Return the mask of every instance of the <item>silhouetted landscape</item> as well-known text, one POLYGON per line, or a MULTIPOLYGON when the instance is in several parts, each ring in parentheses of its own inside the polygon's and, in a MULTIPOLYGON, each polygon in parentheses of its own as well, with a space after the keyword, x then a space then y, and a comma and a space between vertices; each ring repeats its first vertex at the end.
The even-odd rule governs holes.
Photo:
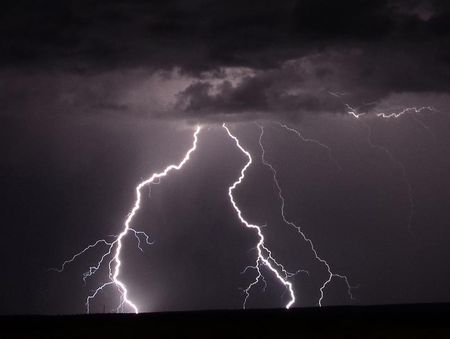
POLYGON ((29 337, 56 338, 60 337, 69 338, 168 338, 177 337, 214 338, 219 337, 280 338, 288 335, 309 338, 446 338, 450 338, 450 304, 423 304, 417 305, 329 307, 283 310, 285 309, 251 310, 178 312, 134 314, 108 314, 37 316, 3 316, 1 320, 4 338, 29 337))

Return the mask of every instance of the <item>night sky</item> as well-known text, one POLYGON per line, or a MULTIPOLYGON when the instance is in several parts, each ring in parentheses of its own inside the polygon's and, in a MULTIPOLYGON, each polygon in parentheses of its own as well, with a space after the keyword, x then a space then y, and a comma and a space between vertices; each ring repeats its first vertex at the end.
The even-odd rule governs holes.
MULTIPOLYGON (((228 189, 238 178, 247 159, 221 126, 224 121, 254 160, 234 196, 247 221, 262 226, 268 249, 290 271, 309 270, 289 278, 298 297, 294 307, 316 306, 328 271, 315 259, 308 244, 281 219, 280 203, 270 170, 261 162, 260 125, 264 128, 265 157, 277 171, 279 183, 286 200, 285 214, 308 235, 335 272, 348 276, 354 299, 349 298, 344 280, 335 279, 326 287, 323 305, 364 305, 401 303, 450 302, 450 223, 450 3, 443 0, 293 0, 223 1, 201 0, 168 0, 58 1, 6 0, 0 4, 0 183, 1 247, 0 314, 48 314, 85 313, 85 298, 108 279, 107 265, 83 284, 83 273, 98 261, 106 247, 91 249, 60 273, 50 271, 96 240, 119 234, 134 202, 136 184, 172 163, 179 163, 192 144, 195 125, 201 125, 197 149, 183 169, 142 190, 142 206, 133 221, 133 228, 147 233, 154 244, 139 251, 134 236, 124 238, 120 279, 128 286, 129 294, 142 312, 211 309, 239 309, 243 306, 244 290, 255 279, 255 271, 241 272, 256 261, 257 233, 241 224, 229 200, 228 189), (299 130, 308 142, 278 124, 299 130), (402 113, 398 118, 383 118, 379 113, 402 113)), ((284 307, 289 298, 285 288, 266 270, 266 289, 262 282, 252 289, 246 306, 250 308, 284 307)), ((91 312, 115 311, 121 297, 114 287, 106 287, 91 304, 91 312)))

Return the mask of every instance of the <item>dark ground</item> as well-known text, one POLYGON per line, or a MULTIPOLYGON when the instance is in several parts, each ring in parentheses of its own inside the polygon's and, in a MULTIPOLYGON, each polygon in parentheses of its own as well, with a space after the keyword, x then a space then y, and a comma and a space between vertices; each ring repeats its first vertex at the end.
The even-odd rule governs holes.
POLYGON ((322 308, 281 310, 213 311, 157 313, 135 315, 129 314, 105 314, 62 316, 4 316, 0 318, 3 338, 135 338, 170 338, 174 337, 213 338, 222 337, 271 338, 292 337, 317 338, 450 338, 450 304, 422 304, 418 305, 327 307, 322 308))

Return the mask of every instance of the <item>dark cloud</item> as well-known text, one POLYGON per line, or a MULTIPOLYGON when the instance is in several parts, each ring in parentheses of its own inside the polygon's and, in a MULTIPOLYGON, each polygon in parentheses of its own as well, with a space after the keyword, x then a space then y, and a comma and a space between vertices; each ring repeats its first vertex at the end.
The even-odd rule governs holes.
MULTIPOLYGON (((298 118, 305 114, 332 113, 344 113, 345 103, 361 105, 366 102, 380 102, 390 96, 405 93, 413 93, 417 96, 422 97, 436 92, 449 93, 450 85, 447 80, 450 76, 448 69, 444 69, 426 54, 416 59, 409 58, 405 51, 400 51, 387 55, 375 49, 358 49, 325 52, 285 62, 279 68, 259 71, 250 76, 243 77, 239 83, 233 85, 227 80, 222 81, 217 86, 216 81, 200 80, 193 83, 179 94, 177 108, 185 114, 192 115, 213 115, 218 113, 231 114, 235 113, 250 114, 260 113, 270 117, 298 118), (416 63, 420 59, 422 63, 416 63)), ((405 100, 404 105, 411 105, 410 100, 405 100)), ((436 106, 436 102, 428 104, 436 106)))
POLYGON ((380 1, 356 0, 339 1, 311 0, 275 1, 271 0, 249 1, 176 0, 166 1, 41 1, 2 1, 0 32, 0 68, 5 72, 15 71, 20 73, 11 86, 7 76, 3 78, 2 108, 29 111, 30 106, 47 107, 49 111, 87 112, 91 114, 103 114, 107 111, 166 118, 185 116, 199 118, 221 114, 264 113, 294 116, 309 112, 336 112, 343 104, 326 93, 332 91, 349 93, 345 99, 355 103, 381 100, 394 93, 417 92, 447 93, 449 89, 450 37, 447 23, 450 19, 450 8, 447 2, 435 0, 384 0, 380 1), (143 97, 154 96, 155 87, 142 87, 142 77, 135 78, 136 69, 150 76, 166 72, 169 79, 183 80, 184 85, 172 86, 168 94, 161 94, 166 105, 161 108, 143 97), (234 83, 222 74, 223 70, 249 68, 248 74, 241 74, 234 83), (34 82, 36 75, 45 86, 39 89, 34 82), (139 92, 140 96, 130 95, 130 87, 139 92), (172 76, 175 68, 178 77, 172 76))
POLYGON ((182 66, 188 70, 212 68, 216 66, 272 66, 288 57, 308 53, 331 43, 336 44, 347 42, 384 41, 388 39, 411 38, 420 34, 425 41, 439 32, 447 37, 448 30, 444 24, 449 15, 448 4, 442 1, 416 1, 414 7, 403 1, 379 1, 349 0, 337 2, 304 0, 290 1, 218 1, 204 0, 184 1, 180 0, 164 1, 41 1, 2 1, 2 15, 0 36, 2 50, 1 61, 3 66, 14 65, 44 65, 48 67, 58 66, 78 70, 94 70, 111 67, 138 65, 157 67, 167 67, 182 66), (429 11, 429 20, 422 21, 420 13, 429 11), (413 25, 418 26, 416 30, 409 31, 413 25))
MULTIPOLYGON (((263 71, 252 76, 245 76, 236 86, 227 80, 222 81, 219 85, 213 86, 210 82, 204 81, 195 82, 179 93, 177 107, 181 111, 192 115, 221 113, 225 114, 236 113, 288 113, 314 112, 327 109, 337 109, 336 105, 330 105, 324 98, 323 88, 302 88, 306 85, 314 86, 313 81, 304 69, 293 64, 289 64, 279 69, 263 71)), ((324 94, 328 98, 330 94, 324 94)))
POLYGON ((384 0, 374 2, 372 1, 351 0, 339 2, 332 2, 324 0, 312 1, 307 1, 301 0, 296 2, 293 13, 295 20, 294 24, 296 33, 304 37, 334 40, 361 39, 378 39, 387 37, 394 32, 394 19, 388 1, 384 0))

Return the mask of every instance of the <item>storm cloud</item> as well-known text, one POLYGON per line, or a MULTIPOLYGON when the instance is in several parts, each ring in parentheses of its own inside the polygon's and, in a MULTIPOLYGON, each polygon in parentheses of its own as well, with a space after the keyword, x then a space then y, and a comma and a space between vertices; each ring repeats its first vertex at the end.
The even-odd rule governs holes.
POLYGON ((305 114, 344 112, 343 101, 359 106, 365 102, 381 102, 394 95, 414 94, 426 96, 449 93, 450 33, 447 23, 450 18, 450 6, 445 1, 431 0, 404 1, 400 0, 368 1, 349 0, 338 2, 305 0, 287 1, 180 1, 46 1, 24 1, 3 1, 0 35, 2 53, 0 58, 2 114, 22 114, 36 108, 43 111, 102 116, 115 114, 163 119, 251 119, 262 116, 296 119, 305 114), (340 100, 329 92, 344 94, 340 100))

